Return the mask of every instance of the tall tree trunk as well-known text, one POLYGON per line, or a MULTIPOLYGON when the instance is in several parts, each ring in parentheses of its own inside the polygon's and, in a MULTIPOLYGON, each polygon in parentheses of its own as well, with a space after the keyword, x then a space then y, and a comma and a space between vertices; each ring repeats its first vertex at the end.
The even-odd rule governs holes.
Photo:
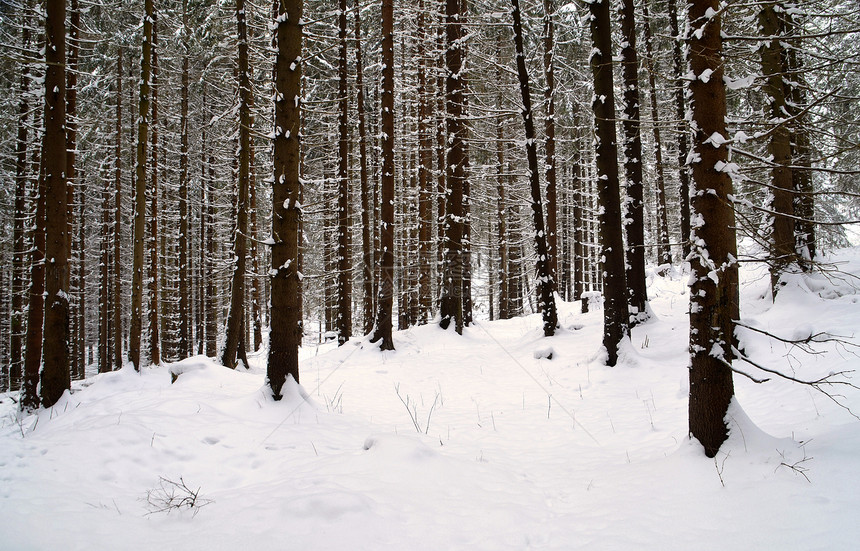
POLYGON ((764 90, 769 99, 769 124, 774 126, 769 133, 768 153, 771 158, 771 203, 770 268, 772 293, 775 298, 779 288, 780 275, 798 265, 795 249, 794 194, 793 172, 791 167, 792 157, 789 125, 783 122, 788 116, 786 84, 783 77, 787 70, 787 54, 783 46, 785 26, 781 19, 784 8, 775 2, 767 2, 759 12, 758 19, 761 35, 769 38, 759 49, 763 74, 766 78, 764 90))
MULTIPOLYGON (((67 249, 69 256, 69 267, 66 272, 66 288, 72 290, 71 279, 74 272, 75 278, 73 305, 70 309, 70 322, 72 329, 70 348, 70 374, 73 379, 78 380, 83 378, 84 365, 82 316, 85 309, 85 295, 82 287, 78 285, 80 279, 77 270, 72 270, 72 254, 76 223, 75 200, 75 193, 78 187, 83 187, 83 182, 78 183, 76 158, 77 140, 77 78, 80 48, 79 38, 80 22, 80 12, 78 0, 71 0, 69 14, 69 29, 66 80, 66 164, 65 173, 67 181, 67 249)), ((84 222, 82 218, 76 222, 81 228, 84 222)), ((83 193, 78 196, 83 199, 83 193)), ((78 269, 82 266, 78 262, 78 269)))
POLYGON ((428 88, 428 58, 425 51, 427 32, 427 23, 423 0, 419 0, 417 29, 418 87, 418 228, 419 253, 418 258, 418 299, 419 303, 417 319, 417 324, 427 324, 431 315, 433 298, 432 291, 432 241, 433 219, 433 179, 432 175, 433 153, 433 143, 430 129, 432 97, 428 88))
POLYGON ((689 170, 687 166, 688 140, 688 131, 685 112, 685 76, 686 72, 682 50, 682 42, 683 38, 680 34, 677 13, 676 0, 668 0, 670 31, 673 38, 673 67, 676 80, 675 98, 678 144, 677 157, 678 161, 679 181, 680 224, 683 260, 689 256, 691 244, 690 239, 691 235, 690 216, 689 170))
POLYGON ((240 343, 244 325, 245 297, 247 214, 250 167, 251 91, 249 71, 248 42, 244 0, 236 0, 236 16, 238 32, 238 64, 239 110, 238 180, 236 203, 236 229, 233 242, 233 267, 231 285, 231 296, 226 325, 226 334, 221 363, 229 368, 236 368, 237 355, 244 355, 244 350, 240 350, 240 343))
POLYGON ((347 43, 347 0, 339 0, 339 15, 338 19, 339 29, 338 102, 339 111, 338 124, 339 130, 338 153, 337 259, 337 322, 338 344, 342 345, 348 341, 352 332, 352 269, 350 226, 349 136, 348 58, 347 43))
POLYGON ((206 238, 206 258, 205 269, 208 276, 206 280, 206 295, 207 299, 206 310, 206 335, 205 352, 208 357, 214 358, 217 354, 218 325, 218 302, 215 289, 215 282, 212 276, 217 252, 214 226, 217 212, 214 197, 214 185, 215 179, 214 156, 210 151, 207 164, 208 170, 208 176, 206 184, 206 200, 205 204, 207 233, 206 238))
POLYGON ((122 330, 122 267, 121 256, 122 224, 122 143, 123 139, 122 122, 123 50, 121 46, 118 50, 116 94, 116 123, 114 189, 114 209, 112 238, 113 248, 113 265, 112 278, 113 282, 112 315, 114 369, 121 369, 123 365, 122 353, 123 349, 122 330))
POLYGON ((464 99, 461 73, 463 66, 463 33, 460 21, 461 13, 461 0, 446 0, 446 42, 447 46, 445 57, 447 70, 445 107, 448 142, 446 165, 447 169, 447 189, 445 213, 445 227, 443 283, 440 307, 441 313, 440 326, 445 330, 454 321, 456 331, 461 334, 464 326, 463 291, 463 276, 465 269, 465 262, 463 256, 464 184, 466 179, 465 170, 465 123, 463 119, 463 109, 464 99))
POLYGON ((737 301, 736 274, 737 268, 734 212, 729 197, 732 193, 732 183, 728 174, 719 168, 728 162, 728 149, 723 141, 727 137, 725 120, 726 112, 720 9, 718 0, 693 0, 689 6, 689 56, 692 73, 688 83, 692 106, 692 122, 696 130, 693 139, 695 159, 691 166, 695 191, 692 206, 700 222, 695 229, 695 247, 691 254, 694 279, 690 291, 690 364, 689 425, 690 434, 702 444, 708 457, 714 457, 728 434, 725 418, 733 395, 732 370, 733 310, 732 303, 737 301), (718 144, 714 137, 723 137, 718 144))
POLYGON ((612 65, 609 0, 589 3, 591 36, 594 49, 591 55, 591 66, 594 84, 594 98, 592 104, 596 127, 598 191, 602 266, 604 286, 604 325, 603 344, 608 354, 607 365, 613 366, 617 363, 619 346, 629 334, 624 255, 615 125, 614 91, 612 65))
POLYGON ((360 170, 359 174, 362 208, 361 220, 362 228, 362 281, 363 297, 362 301, 363 323, 363 333, 368 334, 373 330, 374 282, 373 267, 374 263, 372 231, 371 223, 372 193, 367 161, 367 141, 363 71, 363 64, 361 40, 361 29, 360 6, 355 6, 356 80, 357 106, 359 141, 359 162, 360 170))
POLYGON ((256 164, 254 143, 252 135, 249 151, 250 157, 249 202, 250 208, 250 233, 251 237, 249 249, 249 255, 252 263, 251 268, 251 310, 253 326, 253 351, 259 350, 262 343, 262 325, 261 294, 259 272, 258 231, 257 210, 258 206, 256 184, 256 164))
POLYGON ((665 187, 665 177, 662 153, 662 142, 659 121, 659 116, 652 41, 652 35, 650 17, 648 7, 648 1, 643 1, 644 32, 646 51, 646 65, 648 70, 650 107, 652 115, 652 124, 655 156, 656 202, 658 232, 657 244, 658 258, 658 264, 668 264, 672 262, 668 222, 667 205, 665 187))
POLYGON ((558 322, 556 306, 553 293, 554 285, 548 258, 547 239, 544 224, 533 116, 531 104, 529 82, 525 60, 519 0, 511 0, 514 37, 516 52, 516 62, 523 105, 522 113, 525 129, 526 146, 531 192, 531 201, 534 229, 534 239, 536 250, 536 265, 539 308, 542 313, 544 335, 548 337, 554 335, 558 322))
POLYGON ((371 342, 380 342, 380 350, 393 350, 392 325, 392 316, 394 285, 394 139, 394 44, 393 29, 394 19, 393 0, 382 0, 382 49, 381 134, 382 169, 381 184, 380 228, 380 278, 375 326, 371 342))
POLYGON ((21 408, 25 411, 31 411, 38 408, 40 398, 38 391, 43 342, 45 291, 46 211, 46 188, 44 167, 40 165, 37 185, 35 225, 33 231, 33 241, 30 258, 31 264, 31 279, 28 306, 23 379, 21 398, 21 408))
POLYGON ((298 231, 301 209, 299 202, 301 184, 299 173, 301 108, 302 0, 284 0, 276 18, 277 54, 275 65, 275 119, 272 232, 274 244, 272 249, 271 309, 270 342, 267 369, 267 379, 275 400, 280 400, 282 388, 288 376, 299 382, 298 349, 301 338, 301 312, 297 306, 301 287, 298 270, 298 231))
MULTIPOLYGON (((19 87, 19 104, 17 125, 15 193, 13 233, 13 264, 10 338, 9 389, 13 391, 20 390, 23 378, 25 325, 26 283, 27 276, 26 261, 27 245, 26 240, 27 196, 28 170, 27 151, 29 142, 28 121, 30 106, 29 100, 30 64, 23 62, 19 87)), ((27 51, 31 48, 30 27, 30 3, 24 6, 22 18, 22 50, 27 51)))
POLYGON ((147 143, 149 130, 150 110, 152 43, 152 28, 155 15, 153 0, 145 0, 144 9, 142 55, 137 137, 133 232, 132 302, 129 335, 129 359, 138 372, 141 367, 141 350, 143 283, 144 246, 146 198, 146 181, 147 143))
POLYGON ((179 298, 178 302, 179 332, 179 358, 189 355, 191 348, 190 309, 190 291, 189 287, 190 265, 189 245, 190 241, 189 222, 189 197, 188 184, 189 162, 188 158, 189 142, 188 117, 189 103, 189 60, 187 0, 183 0, 182 9, 182 69, 180 99, 180 135, 179 198, 179 234, 178 238, 179 258, 179 298))
POLYGON ((158 195, 159 191, 158 174, 159 133, 158 128, 158 54, 157 21, 153 21, 152 81, 152 99, 151 172, 149 240, 149 253, 150 259, 148 288, 149 294, 149 322, 150 356, 152 364, 160 366, 161 358, 159 307, 159 293, 158 230, 158 195))
POLYGON ((545 112, 546 193, 547 260, 552 281, 552 291, 557 290, 559 249, 558 244, 558 221, 557 180, 555 134, 555 103, 554 99, 555 91, 554 54, 554 26, 552 18, 555 10, 553 0, 543 0, 544 14, 543 40, 544 44, 543 62, 546 85, 544 92, 545 112))
POLYGON ((45 409, 55 404, 70 386, 69 355, 69 253, 66 167, 65 50, 65 0, 48 0, 46 4, 45 34, 46 44, 45 105, 44 109, 45 121, 42 156, 45 176, 45 295, 44 335, 42 366, 39 389, 41 402, 45 409))
POLYGON ((641 123, 640 119, 638 71, 639 67, 636 43, 635 14, 633 0, 621 0, 621 19, 622 41, 621 55, 622 59, 624 115, 623 128, 625 138, 624 147, 624 164, 626 180, 627 204, 627 217, 624 222, 627 236, 626 265, 626 281, 629 297, 630 319, 633 324, 643 321, 648 317, 645 270, 644 215, 644 200, 642 162, 641 123))
MULTIPOLYGON (((496 126, 497 133, 496 138, 497 173, 497 202, 499 267, 498 271, 499 287, 499 296, 498 319, 507 319, 511 317, 510 311, 509 286, 509 267, 508 248, 509 238, 507 226, 508 214, 507 210, 504 173, 505 169, 505 149, 503 125, 500 119, 496 126)), ((501 83, 501 69, 497 73, 497 77, 501 83)), ((501 91, 498 100, 498 105, 502 105, 501 91)))

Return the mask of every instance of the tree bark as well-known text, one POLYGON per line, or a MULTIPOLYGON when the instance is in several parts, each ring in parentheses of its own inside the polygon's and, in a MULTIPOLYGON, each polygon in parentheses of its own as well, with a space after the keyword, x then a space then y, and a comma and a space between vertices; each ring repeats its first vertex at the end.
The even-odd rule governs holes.
POLYGON ((531 193, 531 204, 534 228, 534 241, 536 249, 536 265, 539 308, 542 314, 544 335, 548 337, 554 335, 558 322, 558 317, 553 292, 554 288, 553 277, 550 271, 549 254, 544 224, 533 116, 531 104, 529 80, 525 60, 519 0, 511 0, 517 71, 522 99, 522 113, 525 129, 525 141, 528 164, 531 193))
POLYGON ((48 408, 55 404, 70 387, 69 354, 69 273, 68 196, 66 172, 65 39, 65 0, 48 0, 46 4, 45 35, 46 40, 45 57, 46 61, 43 148, 42 156, 45 175, 45 301, 43 353, 39 392, 42 406, 48 408))
POLYGON ((337 233, 337 322, 338 344, 342 345, 348 341, 352 333, 352 269, 350 225, 349 138, 348 62, 347 35, 347 0, 339 0, 338 34, 339 50, 338 79, 338 122, 339 138, 338 142, 337 233))
POLYGON ((550 275, 552 279, 552 291, 558 291, 558 260, 559 256, 558 237, 558 212, 555 132, 555 76, 553 59, 554 55, 554 26, 552 18, 554 11, 553 0, 543 0, 544 12, 544 24, 543 31, 544 51, 543 60, 546 85, 544 92, 545 107, 546 111, 545 115, 546 193, 547 259, 550 275))
POLYGON ((689 56, 692 73, 689 88, 692 105, 692 121, 696 130, 693 136, 692 176, 695 189, 692 206, 700 221, 695 228, 695 246, 690 255, 694 278, 690 291, 690 357, 689 429, 691 436, 699 440, 708 457, 714 457, 728 435, 725 417, 733 395, 732 371, 729 366, 732 358, 734 307, 737 301, 737 276, 735 223, 731 200, 732 183, 728 174, 720 169, 729 161, 726 143, 726 102, 722 51, 721 18, 718 0, 693 0, 689 5, 690 48, 689 56))
POLYGON ((299 202, 301 183, 299 176, 300 152, 302 49, 302 0, 286 0, 280 4, 275 20, 277 40, 275 70, 275 119, 272 232, 271 321, 270 343, 267 367, 267 380, 275 400, 281 400, 281 390, 288 377, 299 383, 298 349, 301 338, 301 312, 298 307, 301 284, 298 269, 298 231, 301 209, 299 202))
POLYGON ((603 344, 608 354, 607 365, 613 366, 617 363, 619 346, 629 335, 625 272, 625 265, 622 227, 615 124, 614 91, 612 65, 609 0, 589 3, 592 45, 591 66, 594 84, 594 98, 592 104, 595 119, 597 144, 596 151, 597 178, 603 278, 604 286, 604 325, 603 344))
POLYGON ((418 67, 418 220, 419 227, 418 232, 419 249, 418 262, 418 305, 417 324, 427 324, 431 315, 433 298, 432 291, 432 240, 433 218, 433 179, 432 174, 433 152, 432 136, 430 130, 432 98, 428 89, 428 60, 425 49, 427 23, 423 0, 419 0, 417 29, 418 67))
POLYGON ((363 71, 363 63, 361 39, 361 26, 360 9, 355 9, 356 79, 357 108, 359 139, 359 173, 362 208, 361 220, 362 228, 362 283, 363 295, 362 300, 363 324, 363 333, 368 334, 373 330, 374 318, 374 278, 373 267, 374 263, 372 227, 371 228, 372 192, 368 169, 367 156, 367 141, 363 71))
POLYGON ((688 131, 685 110, 685 91, 684 76, 686 72, 682 50, 682 38, 680 34, 677 13, 676 0, 668 0, 670 31, 673 38, 673 66, 676 79, 675 100, 678 142, 677 157, 678 161, 679 181, 680 225, 681 232, 682 252, 683 259, 686 260, 690 252, 690 239, 691 235, 690 216, 689 170, 687 166, 688 140, 688 131))
POLYGON ((392 325, 392 316, 394 285, 394 129, 394 46, 393 27, 394 19, 393 0, 382 0, 382 53, 381 130, 382 137, 381 141, 382 163, 380 221, 380 279, 377 304, 377 313, 373 335, 371 339, 372 343, 380 342, 380 350, 393 350, 392 325))
POLYGON ((179 208, 178 261, 179 283, 178 311, 179 325, 179 358, 188 356, 191 350, 190 305, 190 262, 189 245, 190 241, 189 220, 189 195, 188 184, 189 162, 188 158, 189 142, 188 117, 189 105, 189 74, 188 15, 187 0, 183 0, 182 9, 182 68, 180 98, 180 145, 178 198, 179 208))
POLYGON ((122 368, 123 363, 122 354, 123 349, 122 330, 122 267, 121 259, 122 215, 122 144, 123 139, 122 124, 122 92, 123 70, 123 50, 120 46, 118 50, 117 72, 115 161, 114 182, 114 210, 112 239, 113 247, 113 257, 112 286, 113 290, 112 305, 113 320, 112 325, 113 333, 112 338, 114 361, 114 368, 118 370, 122 368))
POLYGON ((153 365, 160 365, 161 358, 159 307, 159 270, 158 237, 159 233, 158 218, 158 196, 159 192, 158 169, 158 142, 159 138, 158 123, 158 54, 157 21, 153 21, 152 81, 152 96, 151 175, 149 241, 149 253, 150 259, 148 289, 149 293, 149 322, 150 358, 153 365))

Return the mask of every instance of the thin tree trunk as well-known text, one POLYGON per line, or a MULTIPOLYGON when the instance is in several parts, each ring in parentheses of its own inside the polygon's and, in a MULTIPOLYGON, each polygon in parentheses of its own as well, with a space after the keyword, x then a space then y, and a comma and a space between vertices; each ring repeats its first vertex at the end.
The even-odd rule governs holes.
POLYGON ((179 284, 178 316, 179 320, 179 358, 186 357, 191 349, 190 306, 190 291, 189 287, 190 263, 189 244, 190 240, 189 223, 189 200, 188 181, 189 163, 188 159, 189 141, 188 119, 189 101, 189 57, 187 0, 183 0, 182 9, 182 69, 180 99, 180 160, 179 173, 179 234, 178 238, 179 284))
POLYGON ((44 168, 40 166, 39 171, 36 198, 36 212, 31 253, 31 276, 24 363, 23 383, 21 397, 21 408, 25 411, 31 411, 39 407, 38 387, 42 357, 45 293, 46 207, 46 188, 44 168))
POLYGON ((376 321, 371 342, 380 342, 380 350, 393 350, 392 325, 392 316, 394 285, 394 167, 394 39, 393 35, 394 17, 393 0, 382 0, 382 54, 381 129, 382 137, 381 141, 382 163, 380 221, 380 278, 376 321))
POLYGON ((238 160, 238 173, 236 205, 236 229, 233 242, 233 265, 231 287, 231 296, 226 325, 226 336, 221 362, 225 367, 236 368, 237 355, 245 354, 239 348, 244 325, 244 300, 245 296, 247 215, 250 165, 251 94, 252 94, 249 74, 248 41, 244 0, 236 0, 236 16, 238 32, 239 140, 237 156, 238 160))
POLYGON ((153 21, 152 81, 152 102, 151 171, 150 207, 149 242, 149 251, 150 261, 148 286, 149 296, 149 322, 150 358, 153 365, 160 365, 161 359, 159 308, 159 270, 158 237, 159 233, 158 220, 158 196, 159 192, 158 171, 158 142, 159 138, 158 123, 158 53, 157 22, 153 21))
POLYGON ((301 108, 302 0, 285 0, 276 18, 277 54, 275 65, 275 119, 272 232, 274 244, 272 249, 271 310, 271 327, 267 374, 267 379, 275 400, 280 400, 282 388, 288 376, 299 382, 298 349, 301 338, 301 312, 298 307, 301 288, 298 270, 298 231, 302 208, 298 202, 301 188, 299 173, 301 108))
POLYGON ((122 353, 123 349, 122 330, 122 266, 120 253, 122 236, 122 144, 123 137, 122 126, 122 91, 123 69, 123 48, 118 49, 116 96, 116 118, 114 210, 112 239, 113 245, 113 268, 112 279, 113 297, 112 301, 113 317, 113 344, 114 368, 118 370, 123 367, 122 353))
POLYGON ((142 321, 144 243, 146 199, 146 183, 147 141, 149 132, 151 92, 152 28, 155 14, 153 0, 145 0, 145 14, 143 24, 143 37, 138 122, 133 230, 132 298, 129 337, 129 359, 138 372, 141 367, 141 343, 142 321))
POLYGON ((362 301, 363 323, 363 334, 369 334, 373 329, 373 303, 374 295, 373 266, 374 262, 371 220, 372 198, 371 184, 369 178, 367 159, 367 142, 363 72, 363 60, 362 56, 360 7, 356 5, 355 14, 356 72, 357 113, 358 117, 360 182, 362 209, 361 217, 362 229, 362 281, 363 297, 362 301))
MULTIPOLYGON (((80 15, 78 0, 71 0, 69 14, 69 32, 66 80, 66 166, 65 173, 67 180, 67 243, 69 258, 69 267, 66 273, 66 288, 72 290, 71 277, 75 274, 75 288, 73 307, 69 310, 72 329, 70 348, 70 374, 73 379, 78 380, 83 378, 84 364, 82 315, 85 309, 83 288, 78 284, 82 280, 79 273, 72 269, 72 244, 75 234, 76 218, 75 205, 75 192, 78 186, 83 187, 83 182, 78 182, 76 162, 77 136, 77 76, 79 61, 80 45, 79 41, 80 15)), ((82 218, 76 222, 81 228, 84 222, 82 218)), ((77 263, 77 268, 81 269, 83 264, 77 263)), ((78 196, 83 199, 83 193, 78 196)))
POLYGON ((545 107, 546 111, 545 115, 546 191, 547 260, 552 281, 552 290, 557 291, 559 250, 558 243, 558 221, 557 181, 555 134, 555 78, 553 56, 554 58, 554 26, 552 18, 555 10, 553 0, 543 0, 544 14, 544 26, 543 31, 544 51, 543 60, 546 85, 544 92, 545 107))
POLYGON ((690 291, 690 357, 689 432, 703 445, 707 457, 714 457, 727 437, 726 414, 734 393, 731 370, 734 309, 732 305, 737 299, 735 221, 731 202, 732 184, 729 175, 717 167, 728 162, 728 150, 725 143, 715 143, 714 136, 726 137, 726 106, 719 2, 715 0, 693 0, 689 6, 690 45, 689 56, 692 73, 688 83, 692 106, 692 121, 696 130, 693 140, 695 160, 692 164, 692 173, 695 190, 692 207, 702 221, 695 229, 695 247, 691 254, 694 279, 690 291))
POLYGON ((686 72, 682 50, 682 39, 680 35, 677 14, 676 0, 668 0, 670 31, 673 38, 673 52, 672 56, 674 73, 676 79, 675 100, 678 142, 677 158, 678 160, 679 180, 680 227, 681 231, 682 252, 683 260, 687 258, 690 252, 690 239, 691 235, 690 216, 689 170, 687 166, 688 140, 688 131, 685 113, 685 76, 686 72))
POLYGON ((516 52, 516 62, 523 105, 522 113, 525 129, 526 146, 531 192, 531 201, 534 229, 534 239, 537 257, 536 264, 538 295, 538 307, 542 313, 544 335, 548 337, 554 335, 558 322, 556 306, 553 293, 554 285, 548 259, 549 255, 544 224, 533 116, 531 104, 529 80, 525 61, 519 0, 511 0, 513 8, 512 12, 514 37, 516 52))
POLYGON ((251 238, 249 246, 249 253, 251 261, 251 298, 253 330, 253 351, 259 350, 262 343, 262 327, 261 294, 259 272, 258 231, 257 210, 258 206, 256 188, 255 152, 252 135, 249 152, 250 156, 249 200, 250 208, 250 232, 251 238))
POLYGON ((648 0, 643 1, 644 31, 646 54, 646 65, 648 70, 650 107, 652 115, 652 124, 654 144, 656 183, 656 201, 658 232, 657 244, 658 258, 658 264, 668 264, 672 262, 670 243, 665 185, 665 177, 662 153, 662 143, 659 120, 653 51, 651 25, 648 7, 648 0))
MULTIPOLYGON (((508 215, 505 192, 505 157, 504 153, 505 147, 502 121, 498 120, 496 127, 497 128, 496 143, 497 169, 497 202, 499 267, 498 271, 499 287, 499 296, 498 319, 510 319, 509 278, 508 237, 507 221, 508 215)), ((498 105, 502 105, 501 92, 498 99, 498 105)), ((496 73, 501 83, 501 70, 496 73)))
POLYGON ((625 269, 615 125, 614 91, 612 65, 609 0, 589 3, 591 36, 594 49, 591 55, 591 65, 594 83, 594 98, 592 104, 596 124, 598 189, 600 209, 600 227, 602 266, 604 286, 604 326, 603 343, 608 356, 607 365, 613 366, 617 363, 619 347, 628 334, 628 310, 626 292, 625 269))
POLYGON ((339 28, 338 101, 339 112, 338 123, 339 131, 338 154, 338 177, 337 238, 337 322, 338 344, 342 345, 348 341, 352 333, 352 269, 350 226, 349 136, 348 60, 347 41, 347 0, 339 0, 340 7, 338 21, 339 28))
POLYGON ((418 85, 418 228, 419 253, 418 258, 418 306, 417 324, 427 324, 431 315, 433 299, 432 290, 432 241, 433 219, 433 179, 432 175, 433 149, 432 137, 429 126, 431 122, 431 104, 432 98, 428 89, 428 60, 425 50, 427 24, 423 0, 419 0, 417 29, 418 85))
POLYGON ((624 222, 627 236, 626 265, 626 281, 630 310, 629 318, 633 324, 646 320, 648 316, 645 270, 644 215, 644 200, 642 163, 641 125, 639 103, 640 99, 638 77, 639 64, 636 48, 635 14, 633 0, 621 0, 622 59, 624 115, 623 125, 624 139, 624 166, 626 179, 627 209, 627 218, 624 222))

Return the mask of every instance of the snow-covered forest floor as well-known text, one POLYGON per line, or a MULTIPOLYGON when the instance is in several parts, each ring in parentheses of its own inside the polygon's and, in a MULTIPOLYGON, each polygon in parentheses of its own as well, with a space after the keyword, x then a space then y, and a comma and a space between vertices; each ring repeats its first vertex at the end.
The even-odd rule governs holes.
MULTIPOLYGON (((561 304, 561 332, 552 339, 542 338, 540 316, 474 324, 461 337, 432 325, 395 333, 396 351, 382 353, 360 337, 339 349, 330 344, 302 349, 302 387, 291 386, 283 402, 273 402, 262 392, 266 351, 251 356, 251 370, 230 371, 201 356, 136 374, 131 368, 86 379, 52 409, 17 421, 12 397, 0 394, 0 548, 12 550, 255 549, 433 550, 446 549, 856 549, 860 538, 860 421, 819 391, 774 377, 762 385, 736 374, 730 438, 714 461, 687 437, 687 277, 674 272, 662 278, 649 273, 649 295, 655 318, 635 329, 620 366, 605 368, 600 351, 602 312, 580 314, 578 304, 561 304), (185 505, 192 496, 166 481, 183 482, 197 495, 194 506, 159 512, 168 493, 185 505), (171 385, 171 370, 183 373, 171 385)), ((845 341, 813 344, 815 355, 745 328, 738 332, 747 353, 759 364, 805 380, 860 367, 860 248, 842 250, 827 259, 830 272, 792 278, 772 305, 765 268, 748 264, 742 272, 743 323, 792 340, 827 331, 845 341)), ((860 414, 860 389, 829 387, 843 405, 860 414)), ((770 375, 740 361, 734 366, 759 378, 770 375)))

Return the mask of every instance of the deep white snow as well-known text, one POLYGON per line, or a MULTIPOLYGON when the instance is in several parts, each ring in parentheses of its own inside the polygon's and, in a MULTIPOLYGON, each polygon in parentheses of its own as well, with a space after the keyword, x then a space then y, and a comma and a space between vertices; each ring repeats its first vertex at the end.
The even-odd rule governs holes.
MULTIPOLYGON (((431 325, 394 334, 397 351, 383 353, 362 338, 337 349, 332 344, 302 349, 302 386, 291 385, 283 402, 273 402, 264 394, 265 351, 251 357, 250 371, 231 371, 202 356, 136 373, 129 368, 79 381, 55 408, 16 421, 12 397, 0 394, 0 550, 252 549, 266 550, 745 549, 856 549, 860 540, 860 420, 816 390, 775 378, 763 385, 735 375, 737 400, 730 413, 731 437, 714 461, 687 437, 687 276, 675 271, 666 276, 649 275, 649 296, 655 317, 635 330, 618 367, 605 368, 600 350, 602 313, 578 314, 578 304, 560 304, 561 332, 551 340, 542 337, 540 316, 476 324, 460 336, 431 325), (151 512, 162 477, 198 490, 198 506, 169 512, 151 512)), ((742 291, 744 323, 793 340, 826 330, 847 341, 814 344, 816 355, 743 328, 739 333, 745 350, 757 363, 806 380, 860 367, 860 248, 841 251, 829 259, 830 273, 790 277, 773 305, 766 271, 758 265, 744 269, 742 291)), ((832 386, 841 403, 860 413, 860 390, 832 386)), ((735 367, 761 379, 769 374, 738 361, 735 367)))

